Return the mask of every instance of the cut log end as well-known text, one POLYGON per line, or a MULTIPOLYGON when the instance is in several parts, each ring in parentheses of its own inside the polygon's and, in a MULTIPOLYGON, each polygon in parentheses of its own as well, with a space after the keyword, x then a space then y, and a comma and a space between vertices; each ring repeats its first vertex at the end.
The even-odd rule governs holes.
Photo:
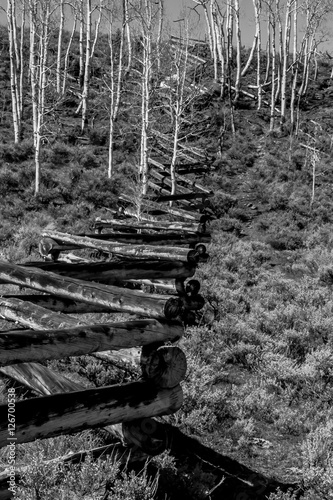
POLYGON ((173 297, 169 299, 168 299, 164 307, 164 314, 166 319, 174 319, 182 315, 183 310, 183 306, 182 302, 179 298, 173 297))
POLYGON ((185 377, 187 368, 186 357, 183 351, 178 346, 164 346, 152 351, 143 349, 140 361, 144 378, 150 381, 160 388, 172 388, 179 384, 185 377))

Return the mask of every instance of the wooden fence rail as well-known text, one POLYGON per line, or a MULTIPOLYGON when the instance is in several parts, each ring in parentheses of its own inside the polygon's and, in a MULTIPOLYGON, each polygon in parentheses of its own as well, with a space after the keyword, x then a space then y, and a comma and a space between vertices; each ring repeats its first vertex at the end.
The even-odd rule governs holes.
MULTIPOLYGON (((99 427, 142 418, 172 414, 181 407, 183 399, 182 388, 178 385, 171 389, 158 389, 153 384, 145 382, 135 382, 116 386, 112 386, 54 395, 38 398, 34 398, 16 402, 16 444, 28 442, 37 439, 53 437, 63 434, 69 434, 91 428, 99 427)), ((0 448, 8 445, 8 408, 6 404, 0 406, 0 448)))
POLYGON ((170 298, 152 294, 145 294, 141 292, 113 286, 94 283, 89 284, 82 280, 61 276, 35 268, 26 268, 16 265, 3 262, 0 262, 0 279, 8 283, 15 284, 38 290, 74 300, 78 300, 85 303, 108 307, 110 311, 117 312, 125 312, 158 319, 173 319, 179 316, 183 311, 192 307, 188 301, 184 302, 179 298, 174 297, 170 298))

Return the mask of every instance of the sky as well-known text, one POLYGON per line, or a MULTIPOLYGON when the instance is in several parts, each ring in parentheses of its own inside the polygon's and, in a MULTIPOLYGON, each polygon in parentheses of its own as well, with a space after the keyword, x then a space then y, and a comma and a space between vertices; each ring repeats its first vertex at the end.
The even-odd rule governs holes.
MULTIPOLYGON (((184 17, 184 13, 188 15, 196 4, 194 0, 165 0, 166 17, 171 31, 175 33, 179 32, 179 22, 174 22, 184 17)), ((254 17, 252 0, 240 0, 242 45, 248 47, 252 45, 255 30, 254 25, 254 17)), ((205 38, 205 19, 202 11, 200 8, 196 10, 202 14, 199 16, 192 11, 191 34, 192 38, 205 38)), ((330 35, 325 37, 327 41, 320 46, 320 50, 324 51, 327 50, 333 55, 333 27, 332 19, 326 24, 331 26, 330 31, 330 35)), ((0 10, 0 24, 6 24, 6 14, 0 10)), ((0 7, 6 9, 7 0, 0 0, 0 7)), ((266 26, 263 26, 263 44, 265 43, 266 33, 266 26)))

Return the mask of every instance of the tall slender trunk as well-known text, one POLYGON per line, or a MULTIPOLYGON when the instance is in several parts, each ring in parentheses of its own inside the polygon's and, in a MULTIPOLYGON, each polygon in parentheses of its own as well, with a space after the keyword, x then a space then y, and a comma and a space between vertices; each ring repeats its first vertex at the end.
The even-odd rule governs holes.
POLYGON ((110 79, 111 83, 110 88, 110 110, 109 133, 108 170, 108 178, 112 179, 114 158, 113 152, 114 148, 114 131, 120 104, 120 100, 122 87, 123 67, 124 46, 125 28, 125 19, 123 18, 121 33, 117 79, 116 79, 113 48, 112 35, 112 19, 111 17, 110 26, 109 42, 110 44, 110 79))
POLYGON ((62 95, 64 95, 66 90, 69 61, 69 56, 74 36, 76 29, 77 20, 78 16, 77 12, 75 12, 72 29, 69 41, 65 55, 64 62, 63 82, 62 85, 62 95))
POLYGON ((159 15, 158 30, 156 42, 157 58, 157 67, 159 73, 161 69, 161 44, 163 28, 164 20, 164 0, 158 0, 159 10, 159 15))
POLYGON ((128 55, 127 66, 124 73, 128 74, 131 68, 132 64, 132 44, 130 27, 129 12, 129 0, 123 0, 123 14, 125 22, 125 27, 127 43, 127 51, 128 55))
POLYGON ((272 63, 272 68, 271 77, 272 81, 271 88, 271 95, 270 116, 270 131, 274 130, 275 122, 275 115, 276 93, 275 89, 276 83, 276 18, 272 16, 270 17, 271 23, 272 32, 271 41, 272 63))
POLYGON ((85 69, 84 62, 84 14, 83 1, 85 0, 79 0, 79 17, 80 21, 79 36, 79 83, 81 88, 83 88, 84 82, 84 67, 85 69))
POLYGON ((281 93, 281 119, 280 124, 282 129, 286 119, 286 101, 287 97, 286 93, 287 89, 287 74, 289 54, 290 41, 291 19, 291 7, 294 0, 287 0, 286 8, 285 23, 283 45, 283 63, 282 70, 281 93))
POLYGON ((58 38, 57 60, 56 75, 56 89, 58 94, 62 93, 61 92, 61 56, 62 48, 63 34, 65 17, 64 10, 64 0, 60 0, 60 20, 58 38))
POLYGON ((236 62, 237 60, 236 68, 235 91, 235 103, 238 101, 240 92, 241 76, 241 40, 240 17, 240 13, 239 0, 234 0, 235 21, 236 33, 236 49, 237 53, 236 62))
POLYGON ((12 106, 12 113, 14 133, 14 142, 17 143, 20 141, 20 130, 21 126, 20 113, 19 97, 18 88, 18 73, 17 75, 18 67, 17 59, 18 53, 15 49, 15 37, 16 29, 13 27, 16 26, 16 20, 15 16, 14 3, 12 0, 7 0, 7 21, 9 41, 10 69, 10 82, 12 106))
POLYGON ((86 128, 87 122, 87 117, 88 99, 90 78, 91 48, 91 13, 92 15, 91 6, 91 0, 86 0, 86 50, 85 59, 84 78, 82 94, 82 118, 81 127, 82 131, 86 128))

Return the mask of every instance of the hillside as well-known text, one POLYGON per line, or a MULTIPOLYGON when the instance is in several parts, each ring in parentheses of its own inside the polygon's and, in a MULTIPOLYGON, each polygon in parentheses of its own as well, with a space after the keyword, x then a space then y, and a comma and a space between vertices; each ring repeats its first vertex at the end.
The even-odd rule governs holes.
MULTIPOLYGON (((186 149, 205 153, 198 162, 209 166, 208 171, 195 178, 215 193, 210 204, 216 218, 209 224, 212 235, 208 262, 200 265, 195 277, 200 280, 210 319, 188 329, 180 344, 188 358, 188 370, 184 385, 184 404, 178 413, 163 420, 179 429, 184 447, 174 444, 170 453, 154 458, 147 468, 124 476, 110 495, 96 498, 219 499, 332 499, 333 483, 333 365, 332 236, 333 220, 332 181, 333 127, 331 61, 323 56, 319 61, 317 78, 312 80, 302 106, 298 137, 293 136, 287 124, 269 131, 269 109, 264 106, 257 112, 256 100, 244 94, 233 111, 236 131, 232 134, 230 102, 220 97, 220 89, 212 80, 212 65, 208 58, 199 82, 206 91, 197 93, 186 111, 181 131, 186 149), (151 481, 159 473, 159 487, 151 481)), ((115 209, 120 194, 139 198, 137 169, 139 150, 137 83, 134 70, 123 93, 124 105, 116 125, 115 170, 111 180, 107 175, 108 147, 108 94, 104 93, 103 80, 97 72, 91 81, 91 113, 88 127, 83 134, 80 129, 81 119, 75 112, 80 103, 72 88, 48 121, 41 154, 42 166, 40 194, 34 196, 34 153, 31 135, 31 103, 28 89, 24 117, 24 137, 21 143, 13 144, 8 59, 4 58, 0 69, 2 98, 0 161, 0 255, 2 260, 21 262, 41 260, 38 250, 40 235, 45 227, 73 233, 91 231, 96 217, 107 217, 110 209, 115 209)), ((76 448, 70 438, 21 445, 22 460, 35 462, 26 477, 26 488, 18 498, 36 498, 32 483, 56 496, 57 480, 55 469, 42 468, 39 462, 76 450, 95 436, 81 435, 76 448)), ((152 114, 149 139, 149 156, 157 161, 169 161, 161 134, 171 137, 172 127, 158 78, 152 93, 152 114)), ((51 363, 53 368, 78 380, 97 387, 107 380, 127 381, 128 373, 122 376, 85 357, 51 363)), ((76 480, 88 488, 77 493, 77 498, 89 499, 89 462, 65 477, 73 492, 76 480)), ((95 472, 102 481, 115 481, 106 464, 95 472)), ((97 50, 99 67, 107 67, 103 37, 97 50)), ((254 66, 241 87, 247 92, 255 80, 254 66)), ((11 328, 10 323, 1 320, 1 331, 11 328)), ((190 161, 183 157, 178 164, 179 169, 190 161)), ((16 386, 22 397, 29 395, 26 390, 16 386)), ((1 41, 5 55, 6 42, 3 30, 1 41)), ((0 294, 8 291, 8 287, 0 284, 0 294)), ((106 319, 100 314, 99 323, 106 319)))

